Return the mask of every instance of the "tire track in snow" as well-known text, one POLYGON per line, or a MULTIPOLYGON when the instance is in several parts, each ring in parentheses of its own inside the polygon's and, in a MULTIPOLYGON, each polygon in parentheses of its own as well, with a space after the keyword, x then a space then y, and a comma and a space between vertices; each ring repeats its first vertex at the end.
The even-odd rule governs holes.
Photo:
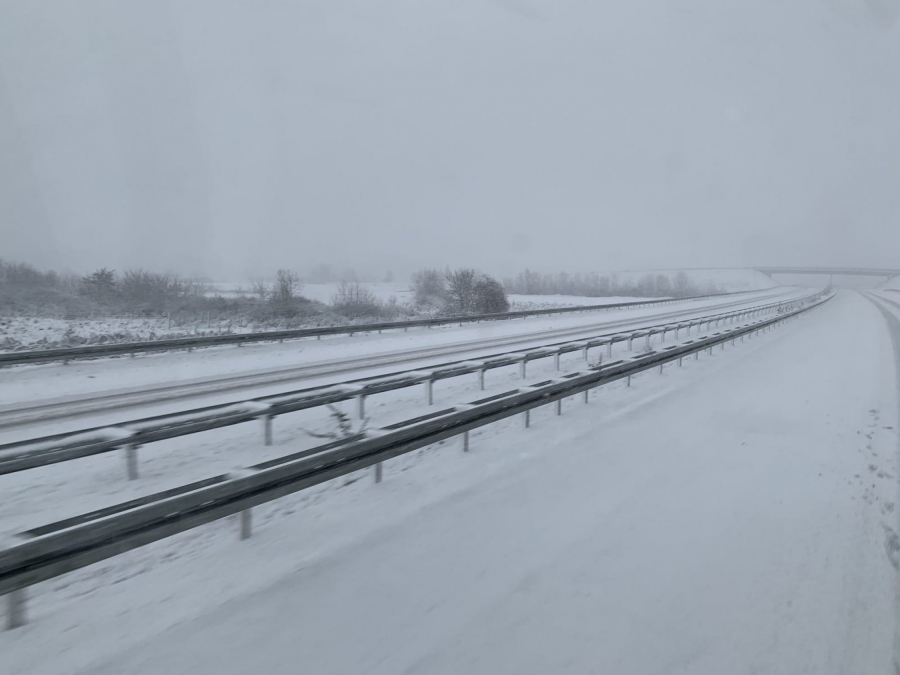
MULTIPOLYGON (((895 378, 898 394, 898 404, 897 419, 900 420, 900 319, 891 306, 895 307, 900 311, 900 304, 873 294, 863 294, 879 311, 885 320, 892 343, 894 356, 895 378)), ((882 523, 885 530, 885 552, 894 569, 900 572, 900 536, 898 532, 900 525, 896 509, 891 508, 883 513, 886 517, 890 514, 894 513, 894 524, 882 523)), ((900 578, 895 579, 894 596, 895 600, 894 653, 893 662, 895 675, 900 675, 900 578)), ((897 454, 900 455, 900 435, 897 437, 897 454)))

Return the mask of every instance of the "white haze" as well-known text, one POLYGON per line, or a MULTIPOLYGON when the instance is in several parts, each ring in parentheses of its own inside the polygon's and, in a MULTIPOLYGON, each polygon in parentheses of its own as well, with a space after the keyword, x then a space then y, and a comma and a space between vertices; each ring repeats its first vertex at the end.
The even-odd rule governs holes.
POLYGON ((232 278, 264 273, 282 265, 306 270, 320 261, 373 273, 432 265, 473 265, 502 275, 528 265, 545 271, 768 264, 896 265, 900 193, 900 31, 898 0, 444 0, 243 0, 83 0, 67 2, 0 0, 0 257, 74 269, 139 266, 232 278))

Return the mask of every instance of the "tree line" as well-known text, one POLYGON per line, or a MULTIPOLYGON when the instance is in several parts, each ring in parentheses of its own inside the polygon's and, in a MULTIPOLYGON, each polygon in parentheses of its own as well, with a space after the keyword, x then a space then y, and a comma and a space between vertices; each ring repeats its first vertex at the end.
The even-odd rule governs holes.
POLYGON ((674 275, 660 273, 655 275, 647 274, 636 280, 621 280, 617 275, 603 276, 596 273, 574 273, 560 272, 556 274, 542 274, 526 269, 514 277, 504 279, 503 285, 508 293, 527 295, 569 295, 595 297, 625 296, 630 297, 669 297, 680 298, 719 293, 719 289, 709 282, 701 286, 694 283, 686 273, 680 272, 674 275))
POLYGON ((471 268, 459 268, 453 271, 448 268, 443 272, 436 269, 425 269, 412 274, 411 289, 414 293, 414 303, 421 308, 432 308, 447 314, 478 314, 501 313, 509 310, 509 302, 506 291, 501 283, 489 275, 481 273, 471 268))
POLYGON ((413 276, 414 299, 401 304, 395 296, 383 301, 356 280, 340 280, 329 303, 315 301, 303 296, 304 281, 299 274, 289 269, 279 269, 271 281, 256 280, 244 291, 234 296, 215 295, 208 284, 176 275, 135 269, 120 272, 104 267, 82 276, 40 271, 28 264, 7 262, 0 258, 0 312, 9 315, 51 316, 56 315, 73 316, 122 314, 145 315, 167 314, 172 317, 202 315, 208 318, 229 319, 238 317, 257 322, 277 321, 282 325, 327 324, 345 321, 387 320, 426 315, 488 313, 508 311, 509 303, 502 285, 492 277, 467 268, 446 271, 424 270, 413 276))

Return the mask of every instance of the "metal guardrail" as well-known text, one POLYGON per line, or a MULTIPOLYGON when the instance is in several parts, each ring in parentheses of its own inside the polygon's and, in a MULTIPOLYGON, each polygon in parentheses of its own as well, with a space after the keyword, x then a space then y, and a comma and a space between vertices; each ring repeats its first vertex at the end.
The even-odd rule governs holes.
POLYGON ((8 628, 25 624, 25 588, 233 514, 240 514, 241 539, 251 536, 251 508, 374 465, 376 482, 381 480, 381 462, 455 436, 463 435, 463 450, 468 451, 468 431, 523 413, 526 427, 532 410, 618 380, 695 355, 763 331, 794 318, 833 297, 822 292, 810 305, 784 314, 655 351, 462 405, 283 457, 186 486, 81 515, 21 533, 13 545, 0 550, 0 595, 8 595, 8 628))
POLYGON ((69 348, 0 353, 0 367, 7 366, 72 360, 183 349, 190 350, 197 348, 228 345, 240 345, 258 342, 277 341, 347 334, 392 330, 470 323, 562 314, 654 306, 751 293, 759 291, 740 291, 742 292, 699 296, 677 299, 671 299, 520 311, 496 314, 487 314, 416 320, 302 329, 296 329, 231 335, 205 336, 69 348))
POLYGON ((409 370, 260 397, 239 402, 211 406, 21 441, 0 445, 0 475, 17 472, 113 451, 124 448, 126 472, 130 481, 138 478, 138 449, 145 444, 262 419, 265 445, 271 445, 273 419, 279 415, 356 399, 358 417, 363 419, 366 397, 425 383, 427 403, 433 405, 433 384, 437 381, 477 373, 481 390, 485 389, 484 376, 485 371, 518 364, 524 379, 528 361, 554 357, 558 371, 562 354, 582 351, 587 362, 590 348, 606 347, 608 360, 616 343, 627 342, 630 350, 635 339, 646 338, 648 349, 653 335, 665 336, 671 331, 679 338, 681 330, 686 329, 688 334, 695 325, 699 332, 705 323, 709 329, 723 322, 758 316, 770 310, 779 311, 802 302, 802 298, 660 324, 637 330, 555 343, 443 364, 429 368, 409 370))

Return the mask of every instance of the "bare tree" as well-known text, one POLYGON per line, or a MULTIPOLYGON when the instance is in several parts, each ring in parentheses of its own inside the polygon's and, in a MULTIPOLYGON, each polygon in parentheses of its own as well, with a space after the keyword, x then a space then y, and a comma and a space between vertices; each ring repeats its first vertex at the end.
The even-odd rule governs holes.
POLYGON ((482 275, 480 279, 476 282, 474 289, 475 295, 475 303, 474 310, 478 313, 482 314, 495 313, 500 313, 509 311, 509 303, 507 295, 501 283, 488 275, 482 275))
POLYGON ((672 293, 672 280, 666 275, 661 273, 657 275, 655 282, 655 295, 658 297, 671 297, 672 293))
POLYGON ((105 268, 100 268, 91 274, 82 278, 81 283, 82 292, 89 297, 102 302, 110 300, 115 294, 116 288, 115 271, 105 268))
POLYGON ((446 271, 446 294, 447 308, 450 312, 459 313, 469 313, 475 310, 477 294, 476 292, 477 274, 475 270, 470 268, 460 268, 453 271, 446 271))
POLYGON ((302 286, 300 278, 295 272, 285 269, 279 269, 277 273, 275 282, 269 293, 269 300, 274 311, 283 316, 292 316, 296 314, 299 297, 302 286))
POLYGON ((443 302, 446 292, 444 278, 440 271, 436 269, 425 269, 414 273, 411 279, 411 287, 414 293, 414 301, 416 305, 423 306, 438 306, 443 302))
POLYGON ((676 275, 673 286, 675 296, 683 298, 688 297, 692 295, 696 295, 696 290, 694 287, 693 283, 685 272, 681 271, 676 275))
POLYGON ((270 290, 266 282, 260 279, 251 280, 251 293, 261 301, 265 301, 269 296, 270 290))
POLYGON ((276 280, 274 286, 271 291, 271 295, 277 302, 290 303, 299 295, 302 285, 300 278, 295 272, 285 269, 279 269, 276 275, 276 280))

